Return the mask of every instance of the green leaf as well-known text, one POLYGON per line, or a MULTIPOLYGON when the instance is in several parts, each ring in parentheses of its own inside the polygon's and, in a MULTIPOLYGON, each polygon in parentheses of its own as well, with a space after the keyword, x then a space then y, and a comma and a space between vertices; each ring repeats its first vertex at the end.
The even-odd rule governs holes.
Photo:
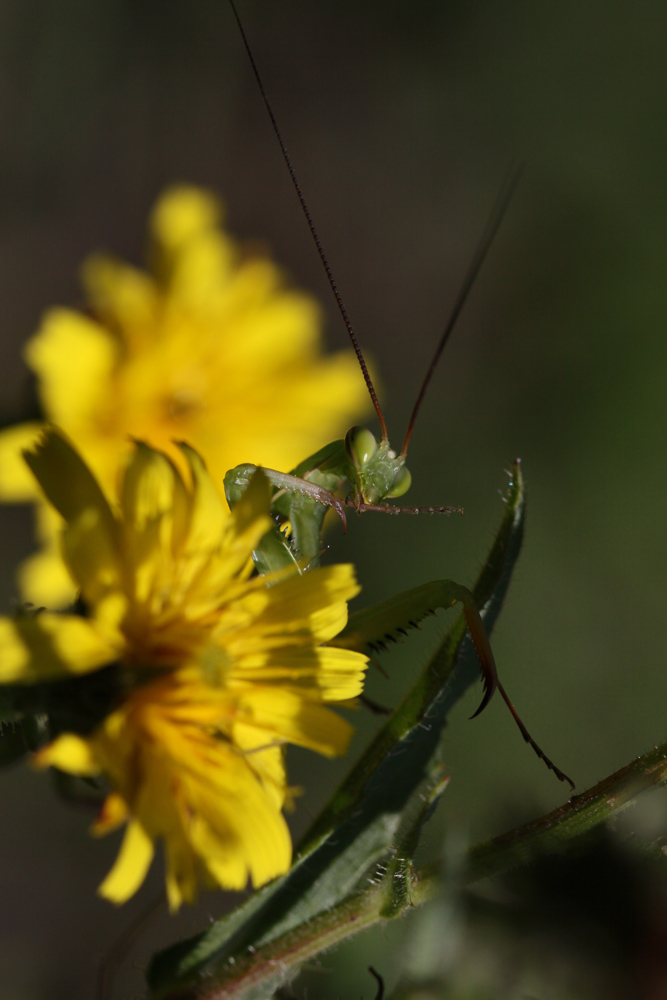
MULTIPOLYGON (((298 848, 292 870, 250 898, 245 904, 197 937, 178 944, 155 956, 148 970, 148 981, 154 998, 186 998, 196 990, 213 994, 226 983, 225 997, 265 1000, 290 973, 289 965, 269 966, 259 981, 256 976, 233 985, 235 961, 299 926, 314 920, 347 897, 363 882, 383 883, 385 894, 383 909, 389 915, 399 903, 407 882, 395 865, 413 851, 420 828, 444 786, 440 755, 441 734, 450 710, 479 675, 478 661, 461 616, 454 624, 420 678, 372 742, 298 848)), ((523 536, 524 496, 519 464, 514 466, 502 523, 473 592, 489 633, 495 623, 506 594, 523 536)))

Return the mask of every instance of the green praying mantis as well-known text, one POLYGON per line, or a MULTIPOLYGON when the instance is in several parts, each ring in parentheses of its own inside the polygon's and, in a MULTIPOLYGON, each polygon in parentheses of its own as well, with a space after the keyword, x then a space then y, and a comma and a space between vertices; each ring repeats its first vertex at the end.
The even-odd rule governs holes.
MULTIPOLYGON (((417 417, 433 373, 501 223, 518 179, 519 169, 513 170, 504 184, 465 277, 418 394, 399 453, 390 446, 386 423, 368 368, 306 202, 267 95, 234 0, 229 0, 255 77, 299 201, 353 347, 382 431, 379 441, 370 430, 355 425, 343 439, 328 444, 288 473, 262 468, 273 490, 271 510, 276 523, 252 555, 261 574, 292 566, 301 572, 317 565, 325 548, 322 539, 323 522, 328 509, 335 510, 345 529, 348 508, 360 513, 371 511, 387 514, 450 513, 463 511, 459 506, 407 507, 391 505, 388 501, 402 497, 411 486, 411 475, 406 464, 407 451, 417 417)), ((481 668, 484 696, 473 718, 487 706, 496 690, 500 693, 525 739, 557 777, 574 787, 574 782, 545 755, 526 729, 500 682, 485 626, 470 589, 450 580, 438 580, 399 595, 353 616, 339 644, 371 653, 383 647, 386 639, 394 640, 438 608, 448 608, 460 603, 481 668)), ((238 503, 258 468, 246 463, 229 471, 224 478, 225 495, 231 507, 238 503)))

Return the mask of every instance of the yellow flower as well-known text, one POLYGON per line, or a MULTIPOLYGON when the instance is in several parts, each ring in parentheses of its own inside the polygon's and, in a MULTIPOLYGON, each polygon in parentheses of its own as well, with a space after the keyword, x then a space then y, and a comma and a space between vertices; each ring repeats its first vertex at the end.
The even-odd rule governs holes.
POLYGON ((325 704, 353 700, 362 688, 366 657, 326 645, 346 624, 348 600, 358 592, 352 566, 338 565, 311 571, 252 576, 251 553, 270 526, 268 483, 260 472, 231 516, 197 453, 181 444, 185 476, 166 455, 140 443, 135 446, 122 481, 118 510, 113 509, 87 466, 61 433, 51 429, 25 458, 45 493, 64 521, 62 540, 64 558, 90 617, 44 612, 0 621, 0 682, 26 684, 90 674, 113 664, 122 679, 123 700, 113 702, 106 717, 62 734, 38 753, 37 763, 81 775, 103 774, 112 787, 94 830, 102 833, 128 822, 119 858, 99 891, 114 902, 125 901, 142 883, 158 838, 165 841, 168 897, 172 908, 195 898, 199 886, 245 887, 249 877, 255 887, 287 870, 291 856, 290 837, 281 811, 288 793, 282 750, 286 742, 308 747, 329 756, 345 752, 352 728, 325 704))
MULTIPOLYGON (((186 439, 206 457, 211 474, 219 484, 227 470, 244 461, 286 471, 343 431, 366 406, 365 391, 354 357, 348 352, 324 358, 319 356, 319 311, 311 298, 285 288, 279 269, 265 257, 242 257, 231 239, 220 227, 220 207, 211 195, 192 186, 169 189, 158 202, 150 219, 151 269, 150 274, 107 256, 92 257, 83 268, 83 283, 91 311, 86 314, 59 307, 48 311, 36 336, 27 344, 26 361, 36 374, 45 417, 62 428, 74 441, 105 490, 113 493, 130 438, 139 438, 166 452, 183 469, 182 457, 172 442, 186 439)), ((74 596, 55 547, 60 521, 41 503, 38 509, 38 532, 45 549, 23 565, 19 580, 25 598, 39 604, 62 606, 74 596)), ((40 424, 23 424, 0 433, 0 501, 41 501, 20 457, 22 449, 31 446, 40 431, 40 424)))

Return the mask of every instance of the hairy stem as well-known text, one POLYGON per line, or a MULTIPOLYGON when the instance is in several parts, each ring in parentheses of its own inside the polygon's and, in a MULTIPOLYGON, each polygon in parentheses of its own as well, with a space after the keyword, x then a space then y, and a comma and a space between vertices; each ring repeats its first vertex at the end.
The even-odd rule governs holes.
MULTIPOLYGON (((471 848, 465 861, 465 880, 467 884, 511 870, 574 840, 629 806, 644 792, 667 783, 667 742, 643 755, 580 795, 572 797, 566 804, 538 819, 471 848)), ((338 905, 254 950, 246 952, 227 965, 223 972, 194 986, 178 987, 161 995, 173 1000, 230 1000, 248 995, 264 983, 268 986, 281 973, 286 976, 290 970, 345 939, 386 919, 387 903, 392 888, 379 879, 369 879, 368 884, 338 905)), ((392 913, 398 915, 437 896, 447 872, 439 861, 415 872, 409 899, 392 913)))

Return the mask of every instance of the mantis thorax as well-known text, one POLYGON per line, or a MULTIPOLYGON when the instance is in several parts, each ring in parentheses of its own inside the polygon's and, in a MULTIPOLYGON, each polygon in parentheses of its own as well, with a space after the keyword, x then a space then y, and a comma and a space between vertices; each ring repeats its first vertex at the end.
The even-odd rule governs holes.
POLYGON ((385 499, 399 497, 406 493, 411 484, 411 475, 405 465, 405 455, 398 455, 391 447, 388 439, 384 438, 378 442, 371 431, 363 427, 355 426, 345 436, 345 448, 352 465, 350 478, 358 495, 364 502, 373 504, 385 499))

